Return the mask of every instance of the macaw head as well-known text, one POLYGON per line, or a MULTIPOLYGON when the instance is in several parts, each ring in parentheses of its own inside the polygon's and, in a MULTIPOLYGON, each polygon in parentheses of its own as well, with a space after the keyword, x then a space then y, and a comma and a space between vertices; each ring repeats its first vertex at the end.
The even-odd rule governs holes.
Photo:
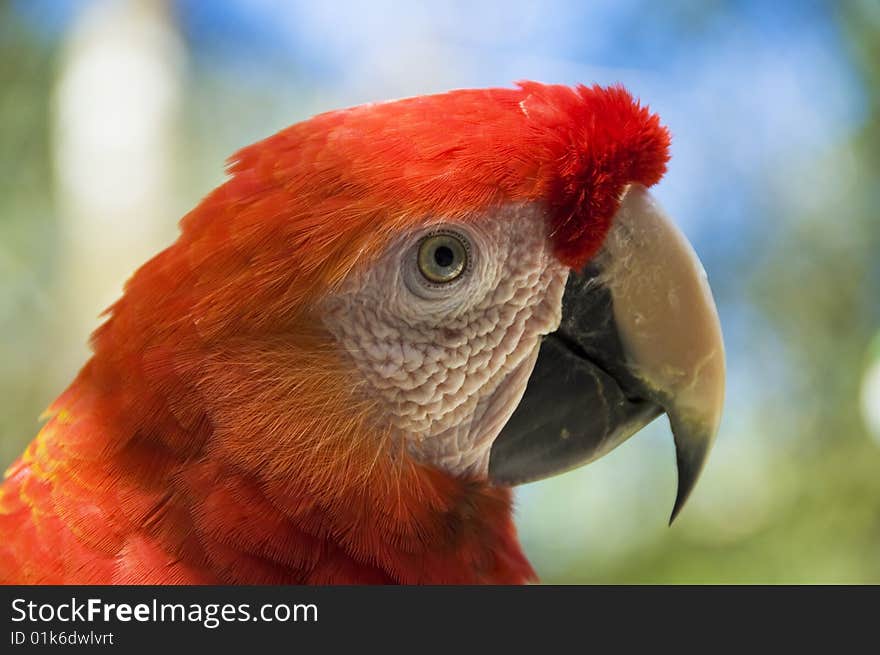
MULTIPOLYGON (((143 407, 165 407, 172 417, 158 437, 179 451, 207 453, 261 480, 263 488, 285 490, 297 484, 309 498, 325 498, 327 507, 359 502, 357 494, 340 494, 376 477, 397 492, 421 473, 479 485, 508 486, 560 473, 600 457, 664 412, 670 421, 677 451, 679 486, 673 517, 693 489, 718 427, 724 391, 724 355, 718 317, 703 269, 693 250, 646 189, 662 178, 668 158, 669 134, 656 117, 621 88, 547 86, 529 82, 512 89, 468 90, 362 106, 320 115, 239 151, 230 165, 230 179, 183 219, 181 239, 138 272, 96 338, 100 366, 122 365, 148 379, 150 392, 130 401, 143 407)), ((424 503, 435 502, 421 486, 424 503)))

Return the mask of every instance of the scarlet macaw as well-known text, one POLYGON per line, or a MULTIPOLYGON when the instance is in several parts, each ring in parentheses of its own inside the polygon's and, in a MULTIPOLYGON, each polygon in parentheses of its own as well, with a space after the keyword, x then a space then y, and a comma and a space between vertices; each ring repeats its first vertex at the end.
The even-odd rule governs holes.
POLYGON ((8 469, 0 494, 0 582, 31 583, 523 583, 536 578, 518 543, 511 514, 511 485, 559 473, 600 457, 663 412, 669 416, 677 449, 679 487, 673 517, 693 487, 716 432, 723 398, 724 356, 717 314, 702 267, 692 249, 645 189, 662 178, 668 158, 669 135, 658 119, 621 87, 565 87, 526 82, 513 89, 464 90, 327 112, 238 151, 229 165, 230 178, 183 218, 178 241, 139 268, 92 338, 93 356, 47 412, 48 421, 20 459, 8 469))

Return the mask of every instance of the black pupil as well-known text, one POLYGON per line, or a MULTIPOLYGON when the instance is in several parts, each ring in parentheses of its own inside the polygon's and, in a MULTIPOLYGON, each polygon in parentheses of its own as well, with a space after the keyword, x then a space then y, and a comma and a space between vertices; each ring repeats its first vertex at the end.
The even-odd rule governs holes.
POLYGON ((434 253, 434 258, 435 262, 439 267, 444 268, 448 267, 453 263, 455 256, 451 248, 447 246, 439 246, 434 253))

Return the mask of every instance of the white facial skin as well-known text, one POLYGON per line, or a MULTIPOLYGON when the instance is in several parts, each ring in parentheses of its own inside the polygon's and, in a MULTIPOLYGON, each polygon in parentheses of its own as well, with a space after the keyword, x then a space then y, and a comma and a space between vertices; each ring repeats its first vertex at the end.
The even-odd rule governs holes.
POLYGON ((544 211, 537 205, 504 207, 470 224, 434 223, 395 241, 373 266, 348 280, 344 287, 327 301, 325 323, 365 377, 370 392, 376 395, 396 437, 403 439, 414 458, 460 476, 486 478, 491 445, 522 397, 537 356, 541 336, 558 328, 567 270, 555 260, 547 235, 544 211), (467 266, 460 276, 446 283, 429 282, 419 267, 418 250, 423 238, 438 232, 457 235, 468 248, 467 266))

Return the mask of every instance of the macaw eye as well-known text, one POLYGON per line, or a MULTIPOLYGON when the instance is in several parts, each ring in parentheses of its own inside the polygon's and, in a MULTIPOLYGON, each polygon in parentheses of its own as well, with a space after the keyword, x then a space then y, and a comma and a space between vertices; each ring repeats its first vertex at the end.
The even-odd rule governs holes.
POLYGON ((433 283, 444 284, 452 281, 459 277, 466 268, 468 261, 468 247, 463 238, 456 234, 444 232, 427 235, 421 242, 418 249, 418 266, 421 273, 427 280, 433 283))

